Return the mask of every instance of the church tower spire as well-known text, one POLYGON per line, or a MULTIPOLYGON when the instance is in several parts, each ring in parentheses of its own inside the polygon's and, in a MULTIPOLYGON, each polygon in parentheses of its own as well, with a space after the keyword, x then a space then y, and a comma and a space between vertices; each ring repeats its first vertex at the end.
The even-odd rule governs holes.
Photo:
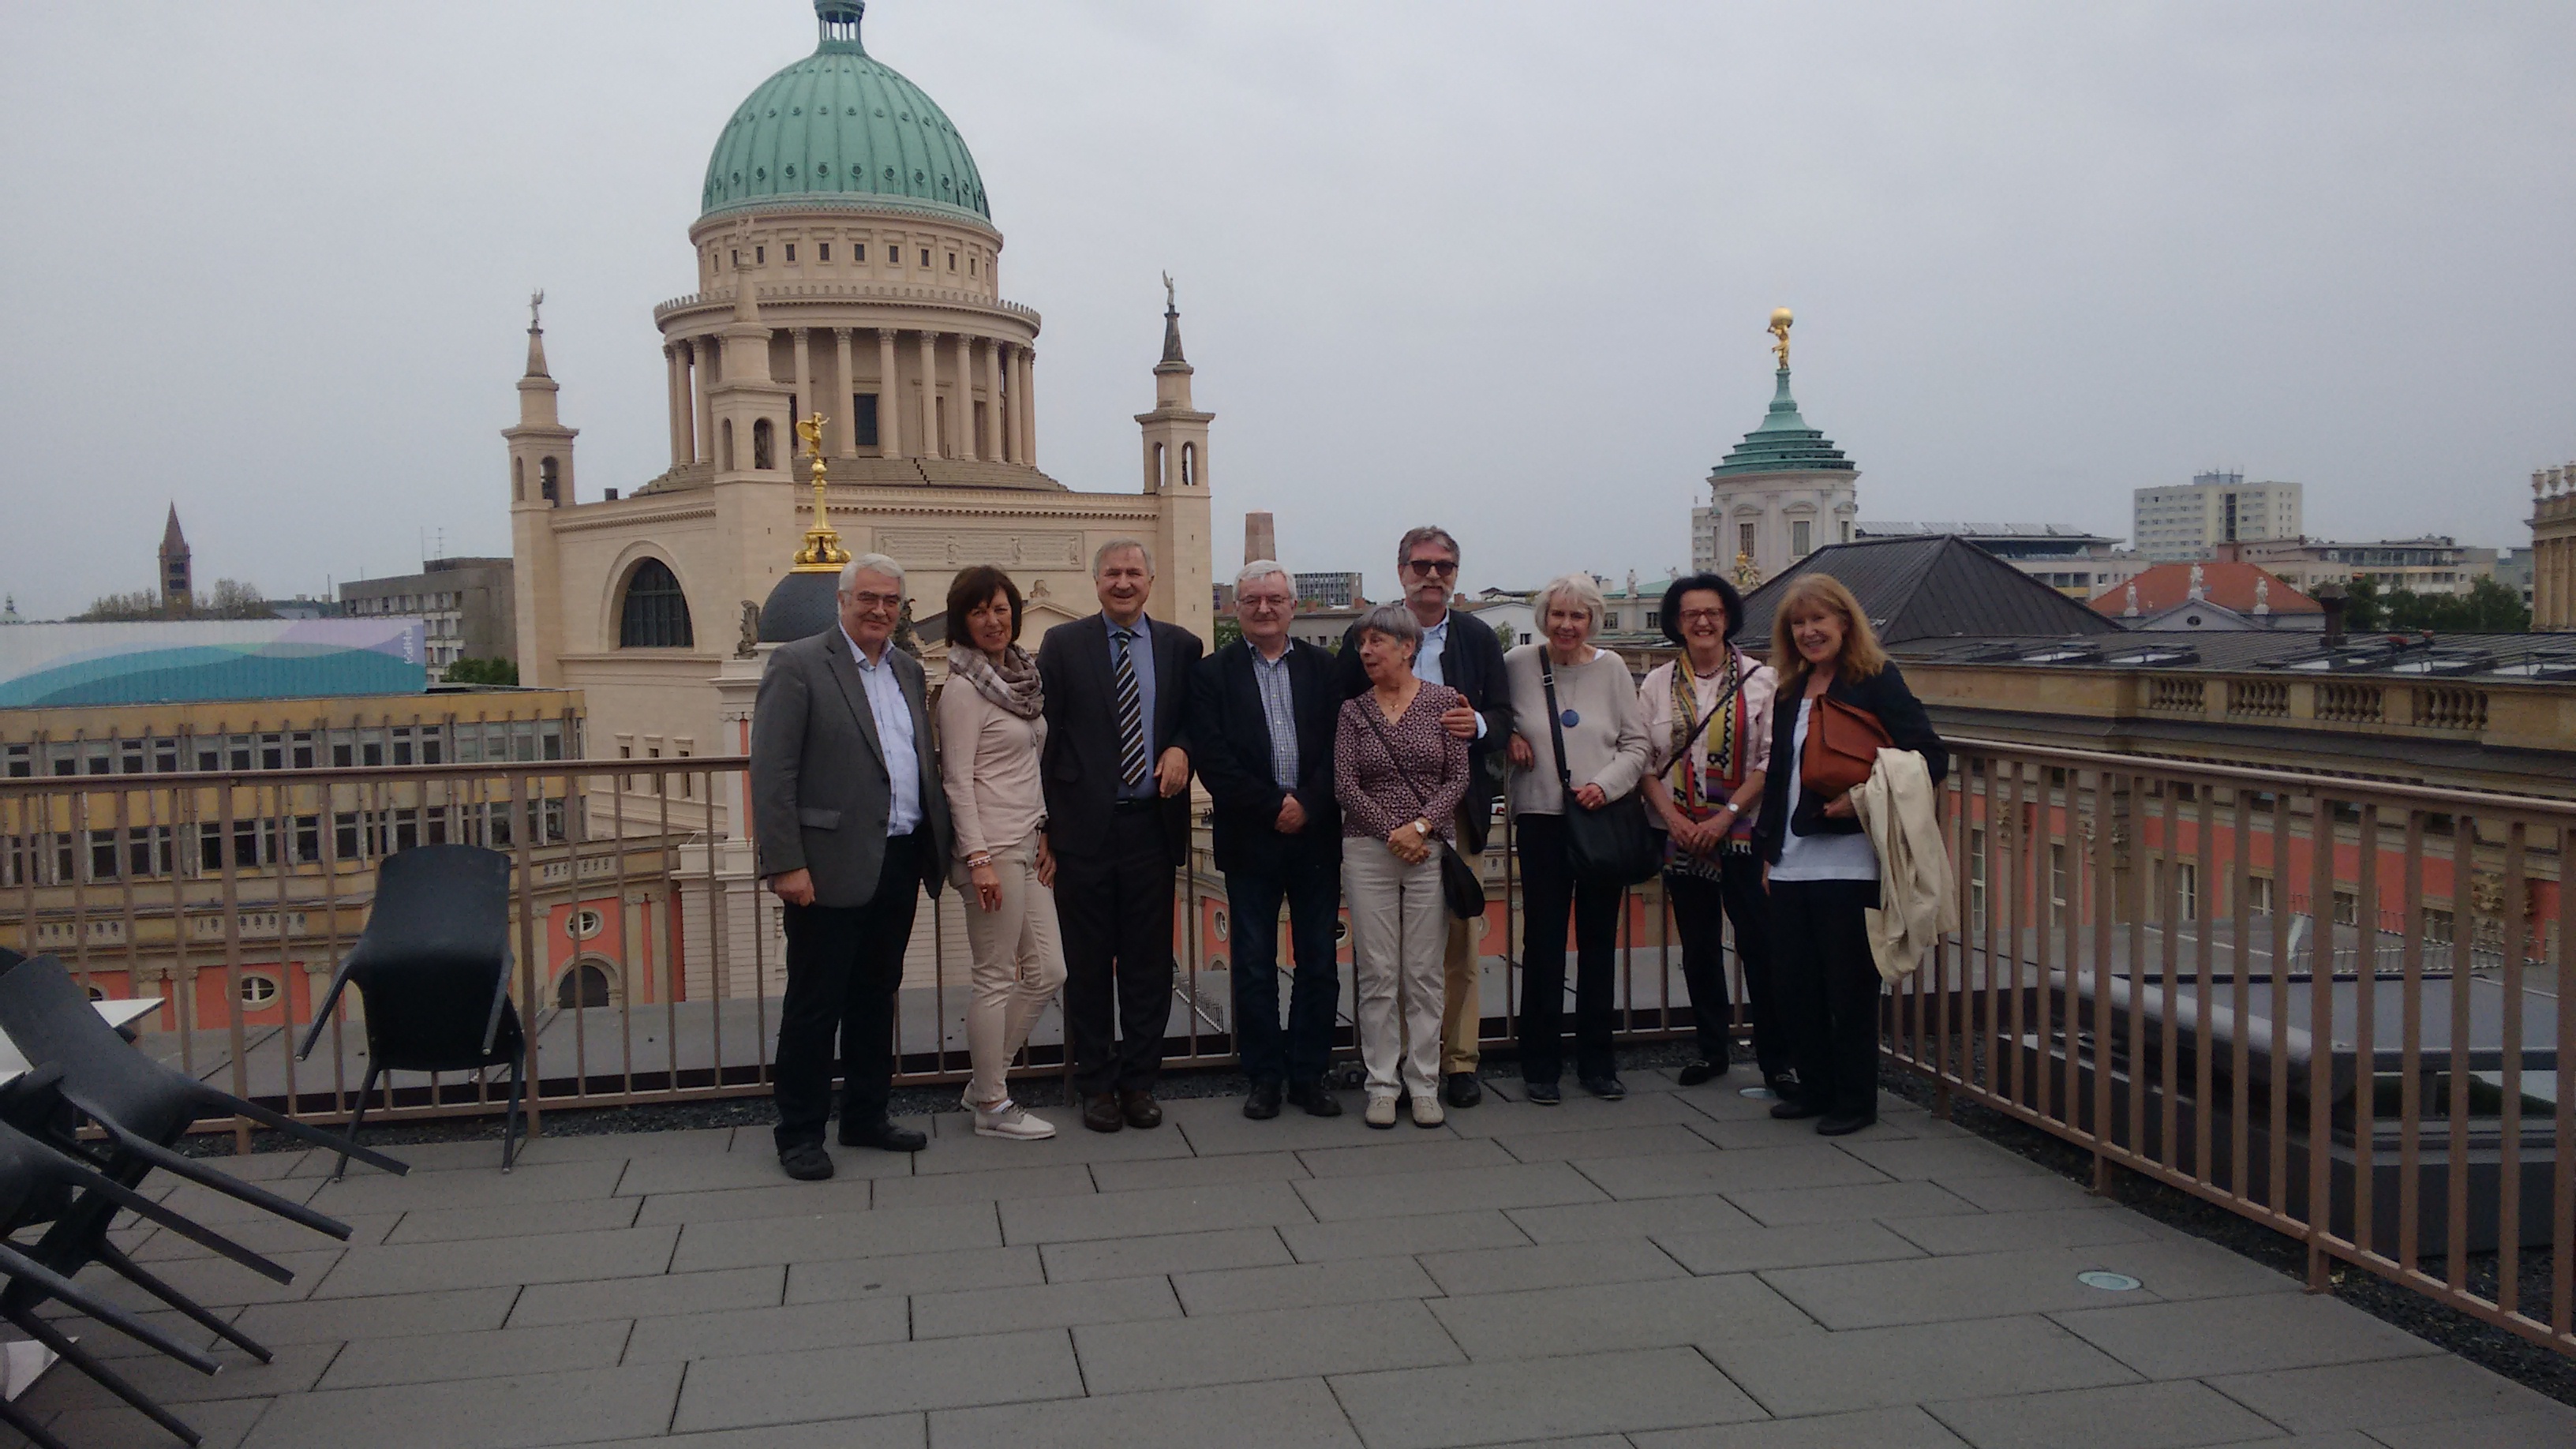
POLYGON ((517 651, 525 684, 549 687, 559 682, 560 586, 556 545, 556 511, 575 503, 573 446, 578 430, 563 426, 559 414, 559 384, 550 376, 544 351, 541 317, 543 291, 531 294, 526 367, 518 384, 519 423, 502 431, 508 449, 514 568, 514 607, 518 630, 517 651))
POLYGON ((163 539, 158 550, 158 575, 166 614, 173 618, 185 618, 193 610, 193 594, 191 553, 178 520, 174 501, 169 507, 163 539))
POLYGON ((1183 355, 1174 283, 1165 273, 1166 303, 1163 356, 1153 369, 1156 398, 1154 411, 1136 417, 1143 434, 1144 492, 1159 499, 1157 555, 1165 576, 1158 584, 1158 595, 1170 600, 1168 617, 1213 642, 1213 582, 1210 572, 1209 428, 1214 414, 1195 410, 1191 390, 1194 369, 1183 355))

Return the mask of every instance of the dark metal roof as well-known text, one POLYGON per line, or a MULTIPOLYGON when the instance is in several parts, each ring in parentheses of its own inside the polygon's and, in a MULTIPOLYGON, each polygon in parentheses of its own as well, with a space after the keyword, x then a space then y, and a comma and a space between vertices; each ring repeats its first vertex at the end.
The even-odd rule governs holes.
POLYGON ((1752 638, 1768 637, 1774 605, 1792 581, 1814 571, 1831 575, 1851 589, 1886 644, 1964 636, 2030 636, 2049 637, 2122 633, 2121 626, 1961 538, 1945 536, 1861 540, 1822 548, 1745 596, 1746 634, 1752 638))

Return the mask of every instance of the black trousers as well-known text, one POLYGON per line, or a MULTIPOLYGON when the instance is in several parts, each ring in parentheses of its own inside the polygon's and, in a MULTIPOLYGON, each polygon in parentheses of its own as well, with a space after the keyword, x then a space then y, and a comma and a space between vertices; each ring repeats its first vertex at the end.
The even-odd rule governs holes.
POLYGON ((1581 885, 1572 874, 1564 819, 1559 815, 1527 814, 1514 817, 1524 916, 1521 999, 1518 1038, 1524 1080, 1552 1084, 1561 1078, 1563 1061, 1563 1007, 1567 930, 1571 914, 1576 944, 1576 1054, 1578 1078, 1609 1076, 1616 1072, 1613 1047, 1616 935, 1623 890, 1617 885, 1581 885))
POLYGON ((1158 1080, 1174 982, 1173 921, 1176 864, 1168 855, 1158 808, 1123 808, 1114 813, 1109 848, 1097 854, 1071 851, 1058 855, 1055 895, 1067 970, 1063 1005, 1073 1054, 1075 1091, 1088 1095, 1117 1090, 1150 1090, 1158 1080))
POLYGON ((1863 912, 1879 904, 1877 881, 1772 881, 1769 888, 1774 980, 1781 1016, 1791 1035, 1802 1097, 1823 1107, 1830 1114, 1875 1119, 1881 983, 1868 943, 1863 912))
POLYGON ((1338 863, 1327 850, 1291 849, 1277 865, 1229 871, 1226 880, 1231 919, 1233 1020, 1236 1049, 1246 1077, 1253 1081, 1317 1081, 1328 1068, 1338 997, 1337 932, 1340 896, 1338 863), (1277 963, 1278 921, 1283 901, 1288 909, 1294 967, 1286 1029, 1281 1028, 1277 963))
POLYGON ((921 866, 917 833, 889 838, 874 897, 863 907, 784 906, 786 985, 781 1007, 774 1072, 778 1149, 823 1143, 831 1102, 831 1084, 837 1055, 843 1080, 841 1115, 845 1131, 867 1126, 887 1117, 895 1004, 920 891, 921 866))
POLYGON ((1668 871, 1665 881, 1683 951, 1683 971, 1696 1018, 1699 1052, 1704 1060, 1722 1064, 1728 1060, 1729 988, 1721 949, 1724 930, 1731 929, 1741 970, 1756 1060, 1765 1084, 1778 1088, 1793 1068, 1794 1058, 1788 1036, 1779 1018, 1771 965, 1769 907, 1762 890, 1758 857, 1744 852, 1722 856, 1718 881, 1668 871))

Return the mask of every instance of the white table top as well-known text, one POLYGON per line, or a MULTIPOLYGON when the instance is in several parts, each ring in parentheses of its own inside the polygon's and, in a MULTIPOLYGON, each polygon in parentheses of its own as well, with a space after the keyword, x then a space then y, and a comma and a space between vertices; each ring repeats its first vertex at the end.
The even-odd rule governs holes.
MULTIPOLYGON (((143 998, 95 1000, 91 1004, 98 1015, 112 1027, 123 1027, 146 1016, 163 1005, 163 998, 143 998)), ((0 1085, 31 1069, 31 1065, 15 1045, 0 1034, 0 1085)))

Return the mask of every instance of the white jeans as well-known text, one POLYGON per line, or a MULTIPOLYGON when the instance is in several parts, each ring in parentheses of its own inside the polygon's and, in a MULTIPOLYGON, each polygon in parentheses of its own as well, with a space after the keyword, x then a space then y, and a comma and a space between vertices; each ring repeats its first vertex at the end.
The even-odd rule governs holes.
POLYGON ((951 876, 962 885, 966 927, 973 959, 967 1029, 972 1076, 967 1095, 971 1102, 990 1105, 1009 1096, 1004 1073, 1021 1049, 1038 1015, 1066 977, 1053 893, 1037 881, 1037 831, 992 852, 992 865, 1000 880, 1001 901, 997 910, 985 911, 962 865, 951 876))
POLYGON ((1343 884, 1351 925, 1360 1044, 1371 1096, 1404 1093, 1427 1097, 1436 1093, 1444 1002, 1444 954, 1449 931, 1437 853, 1418 864, 1404 864, 1381 839, 1344 839, 1343 884))

